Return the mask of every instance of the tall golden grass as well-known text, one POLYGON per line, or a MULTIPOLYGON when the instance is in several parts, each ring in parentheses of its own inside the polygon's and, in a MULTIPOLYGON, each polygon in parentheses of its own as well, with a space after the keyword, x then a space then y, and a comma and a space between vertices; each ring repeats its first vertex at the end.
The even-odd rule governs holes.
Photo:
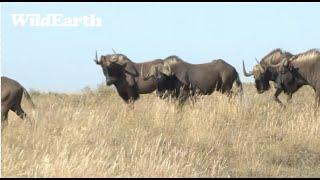
MULTIPOLYGON (((258 95, 253 85, 245 84, 243 100, 237 97, 230 100, 224 95, 216 92, 211 95, 199 98, 194 105, 188 103, 180 109, 175 103, 158 99, 155 94, 143 95, 135 104, 133 109, 127 106, 114 91, 102 86, 94 90, 87 88, 80 93, 74 94, 41 93, 35 92, 31 93, 37 109, 33 111, 24 100, 22 106, 29 115, 33 124, 21 120, 13 113, 9 113, 9 124, 2 132, 1 172, 3 177, 320 177, 320 117, 314 111, 314 98, 315 94, 311 88, 305 87, 298 91, 293 97, 292 101, 284 109, 272 100, 274 90, 258 95)), ((281 94, 280 98, 286 103, 286 97, 281 94)))

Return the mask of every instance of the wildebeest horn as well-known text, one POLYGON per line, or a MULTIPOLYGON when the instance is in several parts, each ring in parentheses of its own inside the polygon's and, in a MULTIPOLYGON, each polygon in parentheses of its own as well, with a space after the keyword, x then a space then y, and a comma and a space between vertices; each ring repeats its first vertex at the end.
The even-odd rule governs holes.
POLYGON ((257 59, 256 57, 255 60, 259 65, 260 63, 257 59))
POLYGON ((288 64, 288 60, 286 59, 281 60, 278 64, 273 65, 275 64, 270 64, 269 66, 276 68, 281 66, 282 65, 287 66, 288 64))
MULTIPOLYGON (((114 56, 111 56, 110 61, 114 63, 117 62, 118 62, 118 61, 121 56, 115 55, 117 57, 117 59, 116 57, 114 61, 112 57, 114 56)), ((114 53, 115 54, 116 54, 115 50, 113 48, 112 50, 114 53)))
POLYGON ((243 72, 246 77, 249 77, 253 75, 254 74, 250 71, 249 73, 247 73, 245 68, 244 61, 243 62, 243 72))
POLYGON ((116 54, 117 54, 115 50, 112 48, 113 53, 116 54))
POLYGON ((114 63, 118 61, 118 59, 117 57, 114 61, 111 57, 110 61, 114 63))
POLYGON ((268 66, 275 68, 279 67, 283 64, 280 62, 277 64, 271 64, 268 66))
POLYGON ((96 64, 100 65, 102 63, 100 62, 99 62, 97 53, 97 49, 96 52, 95 59, 94 60, 96 64))

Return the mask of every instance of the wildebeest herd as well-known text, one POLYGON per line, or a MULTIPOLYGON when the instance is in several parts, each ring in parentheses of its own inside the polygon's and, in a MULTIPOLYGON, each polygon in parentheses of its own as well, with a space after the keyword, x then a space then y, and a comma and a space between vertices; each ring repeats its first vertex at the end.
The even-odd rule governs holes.
MULTIPOLYGON (((103 55, 98 59, 97 51, 94 60, 96 64, 101 66, 105 77, 107 86, 114 85, 120 97, 127 103, 132 103, 139 99, 139 94, 147 94, 156 91, 156 95, 163 99, 170 97, 176 99, 181 103, 185 102, 189 97, 193 97, 198 94, 203 95, 209 95, 215 91, 221 92, 230 96, 234 94, 231 90, 234 83, 238 86, 242 95, 242 84, 240 80, 239 75, 235 68, 220 58, 204 64, 191 64, 183 60, 177 56, 170 56, 164 59, 158 59, 142 63, 135 63, 126 56, 115 52, 113 54, 103 55)), ((254 67, 252 71, 247 72, 243 61, 243 72, 246 77, 253 76, 255 80, 255 86, 259 94, 270 89, 269 81, 274 81, 276 90, 273 98, 281 105, 281 101, 277 98, 282 91, 288 96, 288 100, 291 100, 292 94, 304 85, 308 85, 312 87, 316 94, 316 105, 319 109, 320 101, 320 51, 317 49, 312 49, 300 54, 295 55, 276 48, 260 60, 254 67)), ((28 93, 19 83, 6 77, 1 77, 1 117, 2 123, 7 121, 8 111, 11 110, 22 118, 26 117, 26 113, 21 108, 21 103, 22 95, 25 94, 31 105, 34 106, 28 93)))
POLYGON ((233 83, 235 80, 238 86, 242 86, 237 72, 234 67, 233 67, 222 60, 214 60, 210 63, 193 65, 186 62, 176 56, 170 56, 163 60, 159 59, 143 63, 135 63, 126 56, 122 54, 115 54, 109 55, 101 56, 99 61, 96 53, 96 64, 100 65, 106 78, 106 84, 109 86, 113 84, 116 88, 118 93, 125 102, 133 102, 139 98, 139 94, 143 94, 150 93, 156 90, 157 95, 162 98, 170 96, 183 101, 188 97, 195 95, 196 93, 203 94, 210 94, 215 90, 230 94, 233 83))

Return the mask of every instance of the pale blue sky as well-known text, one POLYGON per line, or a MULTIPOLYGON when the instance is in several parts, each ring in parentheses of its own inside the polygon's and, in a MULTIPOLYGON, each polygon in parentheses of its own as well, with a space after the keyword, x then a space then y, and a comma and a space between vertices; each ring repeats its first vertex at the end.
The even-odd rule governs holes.
POLYGON ((165 58, 170 55, 177 55, 191 63, 203 63, 219 58, 223 59, 235 67, 241 76, 242 82, 253 82, 253 78, 247 78, 243 76, 241 63, 244 59, 249 70, 255 63, 254 58, 261 58, 275 48, 281 48, 296 54, 312 48, 320 48, 320 3, 31 3, 4 3, 1 9, 1 74, 16 79, 28 89, 33 89, 43 91, 70 92, 77 92, 86 86, 96 88, 97 84, 104 83, 104 78, 101 68, 93 63, 93 57, 97 48, 99 55, 112 53, 111 48, 126 55, 135 62, 140 62, 160 58, 165 58), (92 14, 102 18, 102 27, 49 27, 45 28, 19 27, 14 27, 10 16, 15 13, 36 13, 44 15, 50 13, 60 13, 66 16, 84 16, 92 14))

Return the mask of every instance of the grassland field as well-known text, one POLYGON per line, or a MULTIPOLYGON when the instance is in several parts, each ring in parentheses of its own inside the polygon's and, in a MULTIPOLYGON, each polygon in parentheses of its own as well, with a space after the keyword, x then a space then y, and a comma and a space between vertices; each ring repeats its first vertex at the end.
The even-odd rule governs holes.
POLYGON ((9 113, 8 126, 2 130, 1 149, 1 177, 8 177, 320 177, 320 113, 315 114, 315 92, 309 87, 304 87, 294 94, 291 103, 287 103, 285 94, 280 95, 280 99, 286 104, 286 108, 281 107, 272 99, 274 88, 263 94, 257 93, 253 84, 244 84, 244 93, 242 99, 238 97, 230 99, 226 96, 216 92, 209 96, 201 96, 193 105, 188 102, 181 108, 173 101, 165 101, 156 97, 154 93, 141 96, 132 109, 125 104, 114 90, 102 85, 96 89, 84 88, 80 93, 49 93, 34 91, 30 91, 33 101, 37 107, 33 111, 24 98, 22 106, 29 116, 31 123, 27 120, 23 121, 13 113, 9 113))

